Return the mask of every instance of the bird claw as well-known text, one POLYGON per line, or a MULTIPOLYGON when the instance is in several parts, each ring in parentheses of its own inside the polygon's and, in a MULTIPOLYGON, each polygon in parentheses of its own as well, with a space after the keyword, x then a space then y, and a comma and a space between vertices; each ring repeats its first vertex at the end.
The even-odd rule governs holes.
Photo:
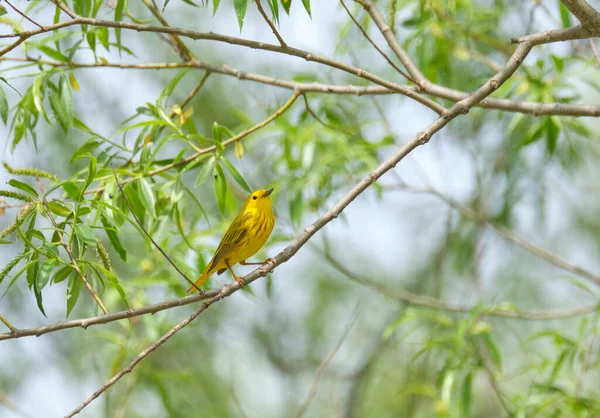
POLYGON ((239 284, 242 289, 245 286, 243 278, 242 278, 235 276, 234 277, 235 281, 239 284))

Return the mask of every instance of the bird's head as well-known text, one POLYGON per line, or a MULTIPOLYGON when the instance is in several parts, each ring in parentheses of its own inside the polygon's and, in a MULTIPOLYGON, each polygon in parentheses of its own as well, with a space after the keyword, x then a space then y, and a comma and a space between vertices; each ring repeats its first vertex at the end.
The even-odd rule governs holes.
POLYGON ((243 210, 246 211, 248 210, 253 211, 272 211, 272 202, 270 196, 274 189, 272 188, 267 190, 261 189, 254 191, 246 200, 244 204, 243 210))

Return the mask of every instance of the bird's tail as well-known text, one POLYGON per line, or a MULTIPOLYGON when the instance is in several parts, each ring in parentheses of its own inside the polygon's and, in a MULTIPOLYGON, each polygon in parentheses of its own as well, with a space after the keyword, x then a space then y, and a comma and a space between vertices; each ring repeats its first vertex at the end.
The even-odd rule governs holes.
POLYGON ((197 286, 199 289, 206 281, 209 277, 209 275, 207 274, 203 274, 199 276, 199 277, 194 283, 196 287, 193 286, 192 286, 186 291, 191 294, 195 291, 197 286))

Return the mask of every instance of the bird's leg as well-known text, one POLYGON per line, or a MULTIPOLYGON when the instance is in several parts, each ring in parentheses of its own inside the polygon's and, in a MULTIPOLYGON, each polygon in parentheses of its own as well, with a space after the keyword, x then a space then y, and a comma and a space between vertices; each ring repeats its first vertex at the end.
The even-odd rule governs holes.
POLYGON ((228 262, 226 261, 227 268, 229 269, 237 283, 243 288, 244 286, 244 282, 243 278, 237 276, 234 272, 232 268, 228 262))
POLYGON ((245 265, 243 266, 250 265, 264 265, 268 263, 275 263, 275 259, 273 258, 268 258, 268 259, 262 262, 247 262, 244 260, 239 262, 240 265, 245 265))

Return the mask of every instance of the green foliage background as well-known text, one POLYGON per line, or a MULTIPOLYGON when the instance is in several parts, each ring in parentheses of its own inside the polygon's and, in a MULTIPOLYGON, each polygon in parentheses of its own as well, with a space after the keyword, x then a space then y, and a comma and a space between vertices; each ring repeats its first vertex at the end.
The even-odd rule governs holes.
MULTIPOLYGON (((561 269, 498 233, 506 230, 572 264, 599 271, 598 122, 591 118, 529 115, 477 108, 458 119, 367 191, 288 262, 273 273, 207 310, 82 413, 88 417, 297 416, 314 383, 318 386, 304 416, 389 417, 591 417, 599 415, 597 286, 572 270, 561 269), (318 370, 349 326, 349 333, 321 375, 318 370), (562 310, 589 307, 586 314, 560 319, 562 310)), ((293 92, 217 74, 210 75, 185 108, 181 106, 207 72, 197 69, 106 69, 106 63, 179 62, 179 54, 157 35, 90 25, 76 26, 31 38, 0 59, 0 115, 4 123, 6 184, 0 194, 3 200, 0 313, 19 329, 102 314, 59 244, 61 233, 94 289, 111 312, 184 296, 187 285, 137 228, 113 177, 115 170, 135 213, 157 242, 191 278, 200 273, 250 189, 275 187, 277 227, 260 259, 277 253, 375 167, 435 117, 431 111, 400 95, 359 96, 307 93, 271 123, 229 146, 227 141, 288 104, 293 92), (35 175, 39 176, 49 204, 43 205, 35 175), (190 163, 181 163, 182 158, 212 148, 190 163), (82 68, 76 63, 95 63, 102 68, 82 68)), ((577 23, 559 1, 396 0, 375 2, 411 57, 431 82, 471 93, 495 74, 514 50, 510 38, 577 23)), ((63 416, 196 307, 192 305, 105 325, 1 342, 0 403, 2 416, 63 416)), ((337 2, 271 1, 262 4, 288 44, 332 56, 399 83, 406 82, 369 44, 337 2)), ((600 77, 588 40, 540 46, 493 96, 543 103, 597 103, 600 77)), ((200 61, 300 82, 367 85, 366 80, 292 57, 188 38, 184 43, 200 61)), ((157 4, 170 25, 274 42, 274 36, 252 2, 238 0, 195 5, 190 1, 157 4)), ((73 1, 66 3, 79 15, 160 25, 145 2, 73 1)), ((33 1, 17 5, 44 24, 53 23, 55 5, 33 1)), ((348 1, 352 13, 381 46, 385 44, 367 13, 348 1)), ((3 31, 35 28, 8 9, 0 19, 3 31)), ((208 287, 221 287, 230 277, 214 276, 208 287)))

